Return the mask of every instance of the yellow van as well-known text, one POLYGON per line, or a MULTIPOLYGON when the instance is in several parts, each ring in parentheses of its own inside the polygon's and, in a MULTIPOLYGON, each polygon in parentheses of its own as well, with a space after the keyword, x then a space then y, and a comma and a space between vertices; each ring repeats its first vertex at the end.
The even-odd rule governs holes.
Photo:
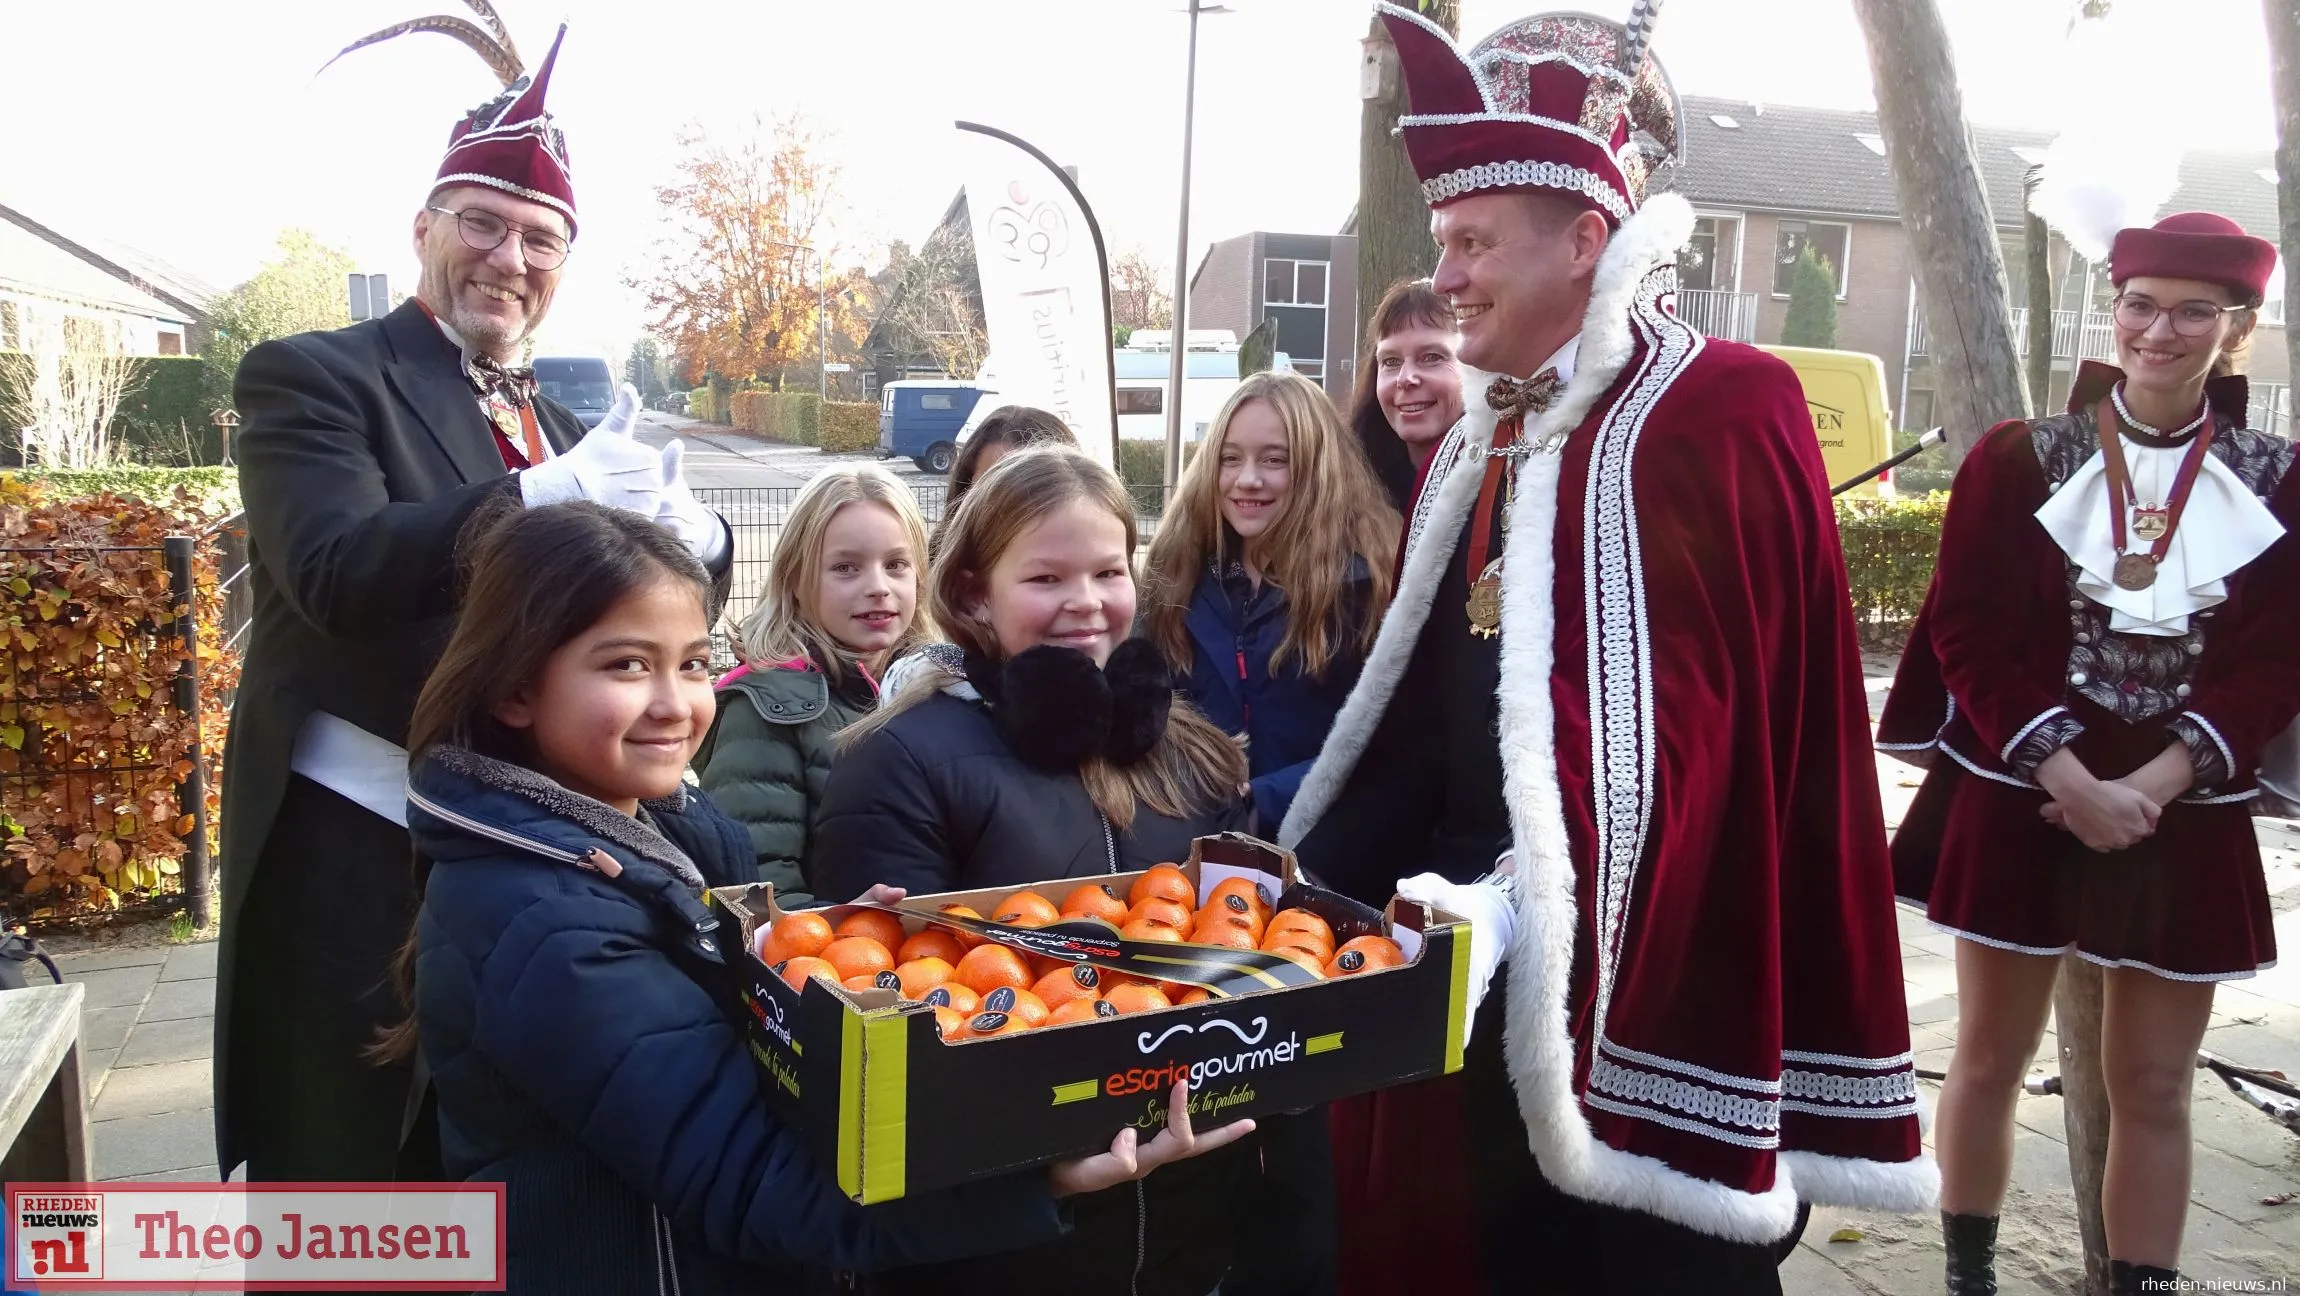
MULTIPOLYGON (((1784 346, 1766 346, 1759 348, 1789 363, 1801 380, 1831 485, 1849 480, 1892 455, 1893 422, 1886 402, 1884 369, 1879 358, 1865 353, 1784 346)), ((1890 471, 1850 491, 1848 495, 1893 495, 1890 471)))

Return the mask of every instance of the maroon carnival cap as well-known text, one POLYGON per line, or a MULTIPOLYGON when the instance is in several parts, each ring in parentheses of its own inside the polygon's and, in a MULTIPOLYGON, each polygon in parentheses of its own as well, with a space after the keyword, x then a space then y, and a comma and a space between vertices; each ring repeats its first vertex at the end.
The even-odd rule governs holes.
POLYGON ((2109 261, 2112 281, 2119 286, 2137 276, 2157 276, 2217 283, 2243 295, 2249 304, 2262 301, 2277 260, 2277 249, 2268 241, 2249 235, 2231 219, 2210 212, 2185 212, 2166 216, 2150 228, 2124 228, 2114 236, 2109 261))
POLYGON ((1410 10, 1382 2, 1375 7, 1397 49, 1410 110, 1397 124, 1426 201, 1434 208, 1473 193, 1552 191, 1580 201, 1619 227, 1644 203, 1651 170, 1679 153, 1678 106, 1674 91, 1648 49, 1657 0, 1638 0, 1627 25, 1572 12, 1536 15, 1506 25, 1464 53, 1444 30, 1410 10))

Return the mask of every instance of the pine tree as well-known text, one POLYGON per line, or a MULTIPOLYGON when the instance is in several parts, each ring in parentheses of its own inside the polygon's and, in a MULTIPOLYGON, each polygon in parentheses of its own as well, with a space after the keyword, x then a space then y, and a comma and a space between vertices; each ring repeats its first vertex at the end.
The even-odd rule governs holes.
POLYGON ((1836 347, 1836 278, 1830 262, 1808 243, 1800 254, 1794 273, 1782 338, 1782 345, 1829 349, 1836 347))

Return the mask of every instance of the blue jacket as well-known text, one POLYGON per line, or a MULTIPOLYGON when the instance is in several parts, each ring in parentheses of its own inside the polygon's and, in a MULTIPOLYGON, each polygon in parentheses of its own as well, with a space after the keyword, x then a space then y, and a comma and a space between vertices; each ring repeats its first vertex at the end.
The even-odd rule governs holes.
POLYGON ((435 749, 410 773, 409 826, 416 849, 431 865, 417 926, 416 1021, 437 1097, 444 1162, 451 1176, 507 1183, 510 1293, 796 1293, 809 1266, 865 1270, 1038 1245, 1059 1236, 1064 1226, 1043 1172, 1026 1172, 868 1208, 853 1205, 765 1105, 754 1063, 729 1010, 734 994, 711 934, 718 920, 701 903, 700 890, 754 873, 748 836, 697 792, 646 805, 642 822, 527 770, 457 749, 435 749))
MULTIPOLYGON (((1353 639, 1330 660, 1322 679, 1309 677, 1294 659, 1273 675, 1270 662, 1285 634, 1289 608, 1285 591, 1266 581, 1242 606, 1212 569, 1201 574, 1184 619, 1195 650, 1187 672, 1177 671, 1177 686, 1214 722, 1227 732, 1246 736, 1257 831, 1274 835, 1361 671, 1365 660, 1353 641, 1355 632, 1369 614, 1371 575, 1362 561, 1353 559, 1351 577, 1344 590, 1339 628, 1353 639)), ((1230 580, 1243 595, 1244 577, 1235 574, 1230 580)))

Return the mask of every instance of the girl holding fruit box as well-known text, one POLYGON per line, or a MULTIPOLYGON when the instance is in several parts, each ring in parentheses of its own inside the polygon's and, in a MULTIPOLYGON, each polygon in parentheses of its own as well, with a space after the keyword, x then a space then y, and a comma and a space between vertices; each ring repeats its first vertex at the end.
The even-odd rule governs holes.
MULTIPOLYGON (((1036 447, 1007 457, 981 479, 948 521, 929 584, 929 609, 952 643, 926 649, 931 665, 878 712, 848 729, 817 820, 811 872, 822 892, 847 895, 878 883, 923 893, 1067 881, 1047 894, 1018 892, 985 917, 1042 926, 1065 909, 1118 921, 1138 939, 1180 939, 1198 896, 1177 869, 1155 869, 1135 887, 1105 889, 1095 879, 1186 858, 1194 839, 1239 825, 1248 766, 1237 743, 1173 693, 1168 666, 1150 643, 1128 639, 1135 619, 1134 510, 1118 477, 1075 450, 1036 447)), ((1168 1169, 1134 1189, 1080 1199, 1070 1234, 1017 1256, 892 1272, 866 1284, 874 1293, 1001 1294, 1127 1291, 1202 1296, 1223 1282, 1240 1213, 1233 1155, 1168 1169)), ((1043 1001, 1027 968, 962 965, 955 981, 980 995, 1001 989, 1043 1001)), ((980 946, 962 956, 981 965, 1014 957, 1003 946, 980 946)), ((1164 1006, 1153 987, 1128 985, 1124 993, 1143 1002, 1114 1008, 1164 1006)), ((1003 1030, 1021 1019, 987 1012, 1003 1030)))
MULTIPOLYGON (((1138 1149, 1130 1129, 1105 1153, 869 1207, 854 1205, 764 1103, 701 892, 753 874, 749 839, 682 776, 713 715, 704 569, 671 534, 639 515, 573 503, 504 512, 479 524, 462 614, 413 712, 408 810, 423 905, 400 967, 414 1015, 377 1049, 387 1059, 423 1054, 437 1106, 442 1158, 449 1175, 507 1184, 510 1293, 796 1293, 812 1289, 810 1269, 866 1270, 1031 1247, 1062 1235, 1072 1206, 1171 1161, 1219 1149, 1246 1131, 1227 1128, 1194 1137, 1185 1106, 1170 1107, 1168 1130, 1138 1149)), ((865 900, 893 904, 902 892, 872 887, 865 900)))
POLYGON ((918 583, 928 553, 925 529, 910 490, 881 467, 868 465, 825 471, 802 489, 777 540, 767 581, 736 640, 743 664, 717 683, 718 715, 693 762, 704 790, 748 830, 756 855, 756 880, 771 883, 784 908, 807 906, 813 897, 800 872, 814 816, 833 761, 836 734, 875 706, 888 663, 931 635, 931 622, 918 616, 918 583))

